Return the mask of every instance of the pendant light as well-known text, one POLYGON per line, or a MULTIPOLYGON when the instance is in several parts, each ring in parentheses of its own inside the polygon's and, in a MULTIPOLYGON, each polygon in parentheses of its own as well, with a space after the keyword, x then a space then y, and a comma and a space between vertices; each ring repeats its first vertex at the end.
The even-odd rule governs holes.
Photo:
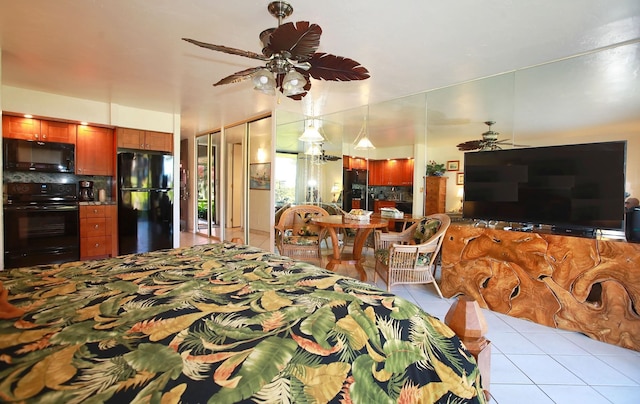
POLYGON ((354 149, 359 150, 364 150, 375 149, 375 147, 369 139, 368 136, 368 126, 369 106, 367 106, 367 110, 362 127, 358 135, 354 141, 354 149))
POLYGON ((315 127, 313 123, 313 119, 310 119, 308 125, 302 135, 298 139, 298 140, 309 143, 320 143, 324 141, 324 138, 315 127))
MULTIPOLYGON (((302 135, 297 139, 300 141, 310 143, 321 143, 325 141, 324 137, 320 133, 314 124, 314 119, 307 119, 307 125, 302 135)), ((314 116, 313 104, 311 104, 311 116, 314 116)))
POLYGON ((322 150, 320 145, 316 143, 312 143, 309 148, 305 151, 305 155, 314 156, 319 156, 322 154, 322 150))

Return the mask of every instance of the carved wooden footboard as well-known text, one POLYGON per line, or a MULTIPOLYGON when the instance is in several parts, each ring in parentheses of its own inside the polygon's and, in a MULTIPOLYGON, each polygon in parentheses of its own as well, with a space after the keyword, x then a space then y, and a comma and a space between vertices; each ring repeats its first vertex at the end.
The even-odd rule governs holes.
POLYGON ((581 332, 597 340, 640 351, 640 244, 537 233, 517 232, 451 224, 443 244, 441 290, 446 297, 461 295, 469 296, 485 308, 552 327, 581 332))

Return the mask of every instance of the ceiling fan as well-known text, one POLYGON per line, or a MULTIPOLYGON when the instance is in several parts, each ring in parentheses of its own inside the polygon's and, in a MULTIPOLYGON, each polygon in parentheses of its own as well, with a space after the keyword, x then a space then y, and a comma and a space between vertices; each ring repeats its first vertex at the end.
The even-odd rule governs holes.
POLYGON ((484 122, 490 129, 482 134, 482 139, 468 141, 461 143, 456 146, 460 151, 481 150, 481 151, 500 150, 502 145, 509 145, 517 147, 525 147, 527 146, 509 143, 508 139, 501 140, 497 140, 499 133, 491 130, 491 126, 496 123, 493 121, 486 121, 484 122))
POLYGON ((187 38, 182 39, 198 46, 217 51, 246 57, 263 61, 265 65, 242 70, 219 80, 214 86, 239 82, 252 77, 255 88, 268 94, 275 94, 275 88, 291 99, 301 100, 311 88, 310 78, 335 81, 344 81, 361 80, 369 78, 368 70, 352 59, 316 51, 319 46, 322 29, 316 24, 310 24, 307 20, 282 24, 282 20, 292 14, 293 10, 291 5, 283 1, 272 1, 267 8, 270 14, 278 20, 278 27, 266 29, 260 33, 259 38, 263 45, 262 54, 219 45, 210 44, 187 38))
POLYGON ((300 154, 300 159, 307 159, 317 163, 321 164, 325 163, 329 161, 336 161, 342 158, 338 156, 330 155, 326 154, 324 148, 322 147, 322 143, 313 143, 305 152, 300 154))

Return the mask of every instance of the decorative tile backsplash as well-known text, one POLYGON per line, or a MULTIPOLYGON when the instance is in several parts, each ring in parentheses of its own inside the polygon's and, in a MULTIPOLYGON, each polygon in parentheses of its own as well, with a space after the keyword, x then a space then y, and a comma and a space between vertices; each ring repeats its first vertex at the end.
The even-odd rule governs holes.
POLYGON ((85 176, 72 174, 56 173, 28 172, 24 171, 3 171, 3 179, 4 183, 23 182, 54 183, 75 183, 78 189, 78 181, 94 181, 94 189, 96 197, 99 189, 105 189, 107 198, 108 200, 112 198, 111 191, 113 178, 106 176, 85 176))

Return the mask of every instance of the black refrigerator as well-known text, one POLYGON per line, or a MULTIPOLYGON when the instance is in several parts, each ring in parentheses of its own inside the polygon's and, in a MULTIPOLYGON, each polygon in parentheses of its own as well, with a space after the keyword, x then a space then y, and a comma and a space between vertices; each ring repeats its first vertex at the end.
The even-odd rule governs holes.
POLYGON ((366 188, 368 172, 367 170, 357 169, 343 169, 343 210, 349 212, 352 208, 352 203, 353 199, 361 199, 361 208, 366 209, 364 196, 366 196, 364 191, 366 188))
POLYGON ((138 152, 119 152, 118 157, 118 190, 119 194, 118 209, 118 222, 119 254, 139 253, 169 248, 173 248, 173 155, 138 152))

